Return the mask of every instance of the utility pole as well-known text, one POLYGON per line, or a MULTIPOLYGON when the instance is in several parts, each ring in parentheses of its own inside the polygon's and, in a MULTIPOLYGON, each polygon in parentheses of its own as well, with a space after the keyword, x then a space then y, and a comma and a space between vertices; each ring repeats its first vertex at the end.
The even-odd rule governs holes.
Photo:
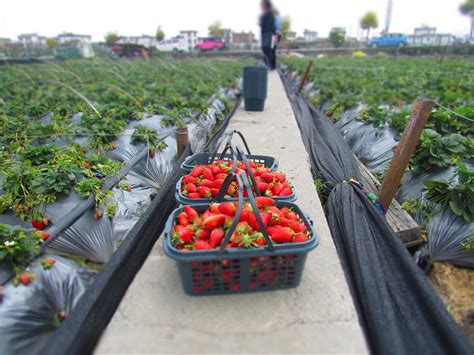
POLYGON ((385 25, 385 33, 388 33, 389 31, 390 26, 391 22, 392 12, 393 2, 392 0, 388 0, 386 16, 385 25))

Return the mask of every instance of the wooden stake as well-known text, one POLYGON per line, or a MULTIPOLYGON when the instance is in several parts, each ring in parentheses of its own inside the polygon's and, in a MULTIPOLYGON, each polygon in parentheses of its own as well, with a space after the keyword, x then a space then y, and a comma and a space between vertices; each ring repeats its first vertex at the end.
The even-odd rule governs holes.
POLYGON ((312 59, 308 64, 308 65, 304 73, 303 77, 299 86, 298 92, 301 92, 302 90, 303 89, 312 66, 314 62, 312 59))
POLYGON ((187 127, 183 128, 178 128, 176 132, 177 146, 177 155, 178 159, 181 157, 188 143, 188 131, 187 127))
POLYGON ((434 105, 434 101, 427 99, 419 99, 414 103, 411 115, 410 120, 406 126, 399 144, 396 149, 394 156, 386 173, 384 179, 380 192, 379 197, 387 212, 398 188, 404 173, 408 165, 410 160, 414 153, 419 142, 421 134, 423 130, 434 105))

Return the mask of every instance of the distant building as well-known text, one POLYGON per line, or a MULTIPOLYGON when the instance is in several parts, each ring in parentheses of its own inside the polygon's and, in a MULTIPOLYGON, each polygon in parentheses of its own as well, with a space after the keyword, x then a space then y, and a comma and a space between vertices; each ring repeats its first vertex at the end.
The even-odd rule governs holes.
POLYGON ((46 44, 46 38, 45 36, 41 36, 36 33, 32 33, 30 34, 22 34, 18 36, 18 40, 22 45, 26 47, 29 46, 45 46, 46 44))
POLYGON ((58 43, 62 44, 71 42, 90 43, 92 42, 92 37, 89 35, 85 35, 70 33, 62 33, 56 37, 58 43))
POLYGON ((7 38, 0 38, 0 48, 3 47, 4 47, 12 43, 11 39, 7 38))
POLYGON ((414 29, 414 34, 407 36, 409 44, 417 46, 431 46, 448 45, 452 44, 455 40, 454 36, 450 34, 442 34, 436 33, 436 27, 423 26, 414 29))
POLYGON ((143 46, 148 48, 152 47, 156 47, 158 44, 158 42, 155 36, 153 36, 142 34, 144 35, 138 36, 125 36, 121 37, 118 43, 124 43, 135 44, 143 46))
POLYGON ((307 42, 315 42, 318 38, 318 32, 309 30, 306 29, 304 32, 303 37, 304 35, 304 41, 307 42))
POLYGON ((292 31, 288 32, 287 40, 290 41, 296 41, 297 39, 297 33, 292 31))
POLYGON ((180 31, 180 35, 183 39, 185 43, 186 43, 188 47, 188 51, 193 51, 198 41, 197 33, 199 32, 192 30, 182 30, 184 31, 180 31))
POLYGON ((246 44, 248 43, 252 43, 256 41, 255 36, 253 32, 234 32, 233 35, 233 43, 237 44, 238 43, 246 44))

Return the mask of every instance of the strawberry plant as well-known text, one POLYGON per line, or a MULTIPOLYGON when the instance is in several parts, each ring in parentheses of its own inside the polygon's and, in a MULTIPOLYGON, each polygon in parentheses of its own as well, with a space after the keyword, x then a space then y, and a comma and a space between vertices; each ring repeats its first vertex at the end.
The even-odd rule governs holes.
POLYGON ((457 174, 450 181, 439 181, 429 180, 425 181, 425 190, 427 199, 431 202, 436 204, 448 206, 454 214, 464 218, 466 222, 470 223, 474 221, 474 170, 469 168, 464 164, 460 163, 457 167, 457 174))
POLYGON ((38 255, 40 252, 40 246, 43 241, 42 232, 31 229, 24 229, 16 226, 12 226, 4 224, 0 224, 0 261, 11 263, 14 265, 22 264, 27 262, 34 256, 38 255))

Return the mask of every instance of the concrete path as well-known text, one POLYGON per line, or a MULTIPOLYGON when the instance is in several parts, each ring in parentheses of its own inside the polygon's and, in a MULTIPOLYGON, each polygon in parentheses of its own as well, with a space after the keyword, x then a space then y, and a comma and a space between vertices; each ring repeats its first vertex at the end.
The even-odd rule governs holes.
POLYGON ((264 113, 247 113, 241 108, 231 123, 231 127, 242 131, 248 141, 251 151, 257 154, 276 156, 280 163, 279 168, 288 174, 296 189, 300 207, 312 215, 321 245, 308 255, 302 282, 298 289, 239 295, 196 297, 186 296, 181 288, 178 272, 174 262, 166 257, 161 249, 163 241, 159 239, 152 252, 127 292, 96 350, 96 354, 191 353, 207 354, 215 353, 367 353, 367 349, 353 304, 317 194, 313 186, 308 160, 292 110, 277 73, 270 73, 269 78, 269 95, 264 113))

